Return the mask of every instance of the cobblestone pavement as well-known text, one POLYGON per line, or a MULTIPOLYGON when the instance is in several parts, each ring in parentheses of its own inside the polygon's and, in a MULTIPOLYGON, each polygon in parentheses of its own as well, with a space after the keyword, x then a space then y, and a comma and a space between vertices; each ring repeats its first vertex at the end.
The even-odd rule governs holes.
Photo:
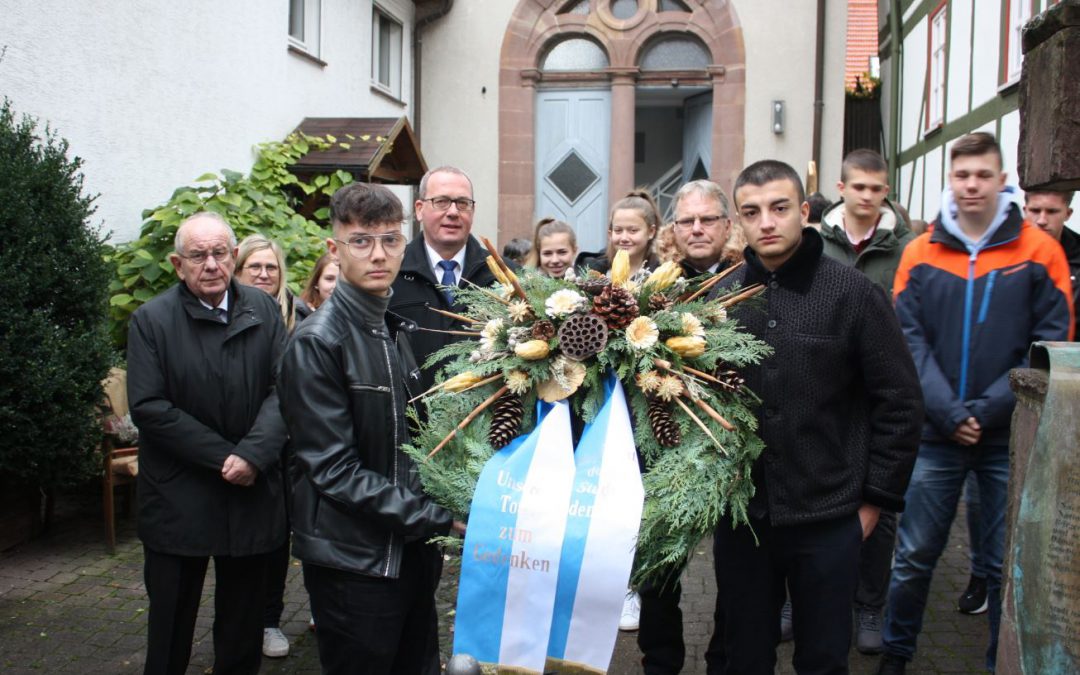
MULTIPOLYGON (((105 550, 99 498, 87 494, 61 497, 51 532, 35 541, 0 554, 0 672, 10 674, 33 673, 141 673, 144 658, 147 602, 142 579, 142 548, 134 532, 133 520, 121 520, 116 555, 109 555, 105 550)), ((981 671, 986 640, 986 616, 963 616, 954 610, 955 599, 967 584, 966 535, 962 516, 958 518, 934 579, 918 656, 909 669, 911 673, 969 673, 981 671)), ((713 587, 710 546, 705 541, 685 574, 683 604, 687 652, 686 674, 704 673, 703 655, 712 627, 713 587)), ((287 584, 282 629, 292 642, 292 653, 284 659, 264 659, 261 674, 316 674, 319 669, 314 635, 307 630, 309 613, 298 562, 293 561, 287 584)), ((212 663, 212 609, 213 566, 208 573, 188 674, 202 674, 212 663)), ((449 561, 439 593, 443 651, 447 654, 452 638, 452 611, 456 587, 456 565, 449 561)), ((622 633, 619 638, 610 672, 617 675, 642 673, 634 633, 622 633)), ((851 667, 854 674, 872 673, 878 660, 852 652, 851 667)), ((790 673, 791 643, 780 648, 778 673, 790 673)))

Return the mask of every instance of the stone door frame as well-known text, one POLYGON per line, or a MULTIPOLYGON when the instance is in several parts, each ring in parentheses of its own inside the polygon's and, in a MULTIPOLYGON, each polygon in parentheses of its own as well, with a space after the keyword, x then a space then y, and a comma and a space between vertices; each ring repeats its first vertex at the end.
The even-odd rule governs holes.
POLYGON ((559 13, 579 0, 519 0, 504 36, 500 58, 499 103, 499 242, 519 236, 531 240, 535 205, 535 95, 538 87, 610 87, 612 94, 611 153, 608 200, 612 203, 634 187, 633 164, 635 102, 637 85, 711 86, 713 92, 711 177, 729 191, 742 166, 744 152, 745 54, 742 31, 730 0, 681 0, 692 12, 656 12, 660 0, 639 0, 639 11, 627 20, 616 19, 609 11, 611 0, 590 0, 589 14, 559 13), (710 51, 711 63, 705 70, 642 72, 637 65, 643 49, 659 36, 692 35, 710 51), (600 45, 609 58, 609 67, 599 71, 544 73, 539 70, 540 58, 553 42, 572 37, 584 37, 600 45))

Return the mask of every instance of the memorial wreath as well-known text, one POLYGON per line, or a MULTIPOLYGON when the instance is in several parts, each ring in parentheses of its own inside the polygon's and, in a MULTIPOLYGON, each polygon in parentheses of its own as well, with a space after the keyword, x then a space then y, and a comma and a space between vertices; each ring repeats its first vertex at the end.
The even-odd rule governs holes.
POLYGON ((618 252, 606 277, 595 272, 570 279, 555 279, 530 271, 515 275, 487 240, 488 263, 498 282, 488 289, 475 286, 453 289, 463 314, 444 312, 465 326, 454 333, 466 338, 432 354, 427 366, 441 365, 438 385, 421 395, 427 414, 410 411, 418 430, 406 450, 416 461, 426 492, 460 519, 467 519, 480 471, 495 452, 536 425, 538 400, 549 403, 569 399, 576 417, 588 424, 605 401, 604 375, 613 372, 626 391, 637 450, 644 462, 645 503, 638 536, 633 578, 636 584, 682 567, 700 540, 711 533, 726 512, 738 523, 746 523, 748 502, 752 496, 751 466, 763 449, 752 408, 758 401, 736 369, 759 362, 771 349, 728 319, 727 309, 762 292, 762 286, 731 290, 708 300, 709 290, 731 270, 686 280, 678 263, 666 262, 654 271, 630 275, 626 252, 618 252))

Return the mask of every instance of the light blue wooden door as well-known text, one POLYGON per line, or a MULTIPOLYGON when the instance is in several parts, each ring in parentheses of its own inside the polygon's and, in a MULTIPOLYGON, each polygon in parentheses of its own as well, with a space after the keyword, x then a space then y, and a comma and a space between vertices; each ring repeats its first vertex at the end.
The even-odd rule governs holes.
POLYGON ((704 178, 709 178, 711 170, 712 148, 712 92, 707 92, 688 98, 684 103, 683 168, 683 183, 704 178))
POLYGON ((536 203, 535 219, 551 216, 568 222, 577 232, 579 251, 602 251, 606 245, 606 220, 610 149, 610 92, 606 90, 576 90, 542 91, 537 93, 535 147, 536 203))

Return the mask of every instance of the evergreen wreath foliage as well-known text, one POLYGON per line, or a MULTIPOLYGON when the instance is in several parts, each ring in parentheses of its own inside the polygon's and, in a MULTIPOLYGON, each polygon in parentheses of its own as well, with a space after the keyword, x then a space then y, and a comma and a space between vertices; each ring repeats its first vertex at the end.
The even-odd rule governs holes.
POLYGON ((0 110, 0 438, 0 469, 6 476, 35 487, 47 488, 74 485, 101 471, 97 449, 102 436, 98 410, 102 397, 102 382, 113 358, 106 328, 107 294, 110 270, 103 259, 103 237, 88 222, 93 212, 92 197, 84 195, 80 158, 68 159, 68 144, 47 127, 42 133, 30 117, 16 118, 11 102, 5 99, 0 110))
POLYGON ((672 570, 681 569, 700 540, 712 532, 726 513, 737 523, 747 523, 747 505, 754 492, 749 470, 763 448, 752 407, 760 400, 744 387, 724 387, 710 380, 712 372, 758 363, 771 352, 768 346, 742 330, 736 321, 727 319, 725 307, 751 298, 759 289, 733 290, 711 301, 697 291, 718 281, 709 275, 690 281, 679 278, 682 269, 670 262, 651 274, 621 275, 618 255, 612 267, 612 283, 629 291, 638 302, 639 320, 624 329, 613 329, 599 353, 574 366, 560 353, 558 336, 537 341, 531 327, 538 322, 554 322, 557 328, 572 315, 593 312, 595 305, 585 290, 595 279, 553 279, 528 270, 519 278, 489 257, 497 282, 489 289, 474 287, 455 289, 460 303, 467 308, 462 324, 476 336, 449 345, 429 357, 425 367, 441 365, 435 388, 424 397, 425 415, 411 412, 416 431, 406 450, 416 462, 427 493, 459 519, 466 520, 480 472, 494 451, 488 441, 492 401, 507 389, 522 396, 525 412, 520 434, 527 434, 535 427, 537 402, 558 380, 575 416, 587 423, 594 419, 604 402, 603 374, 614 371, 626 391, 637 449, 647 469, 643 477, 646 497, 635 558, 634 583, 671 581, 672 570), (671 403, 682 441, 674 448, 662 448, 649 424, 649 399, 660 396, 671 403), (667 302, 656 303, 658 293, 665 296, 667 302))

